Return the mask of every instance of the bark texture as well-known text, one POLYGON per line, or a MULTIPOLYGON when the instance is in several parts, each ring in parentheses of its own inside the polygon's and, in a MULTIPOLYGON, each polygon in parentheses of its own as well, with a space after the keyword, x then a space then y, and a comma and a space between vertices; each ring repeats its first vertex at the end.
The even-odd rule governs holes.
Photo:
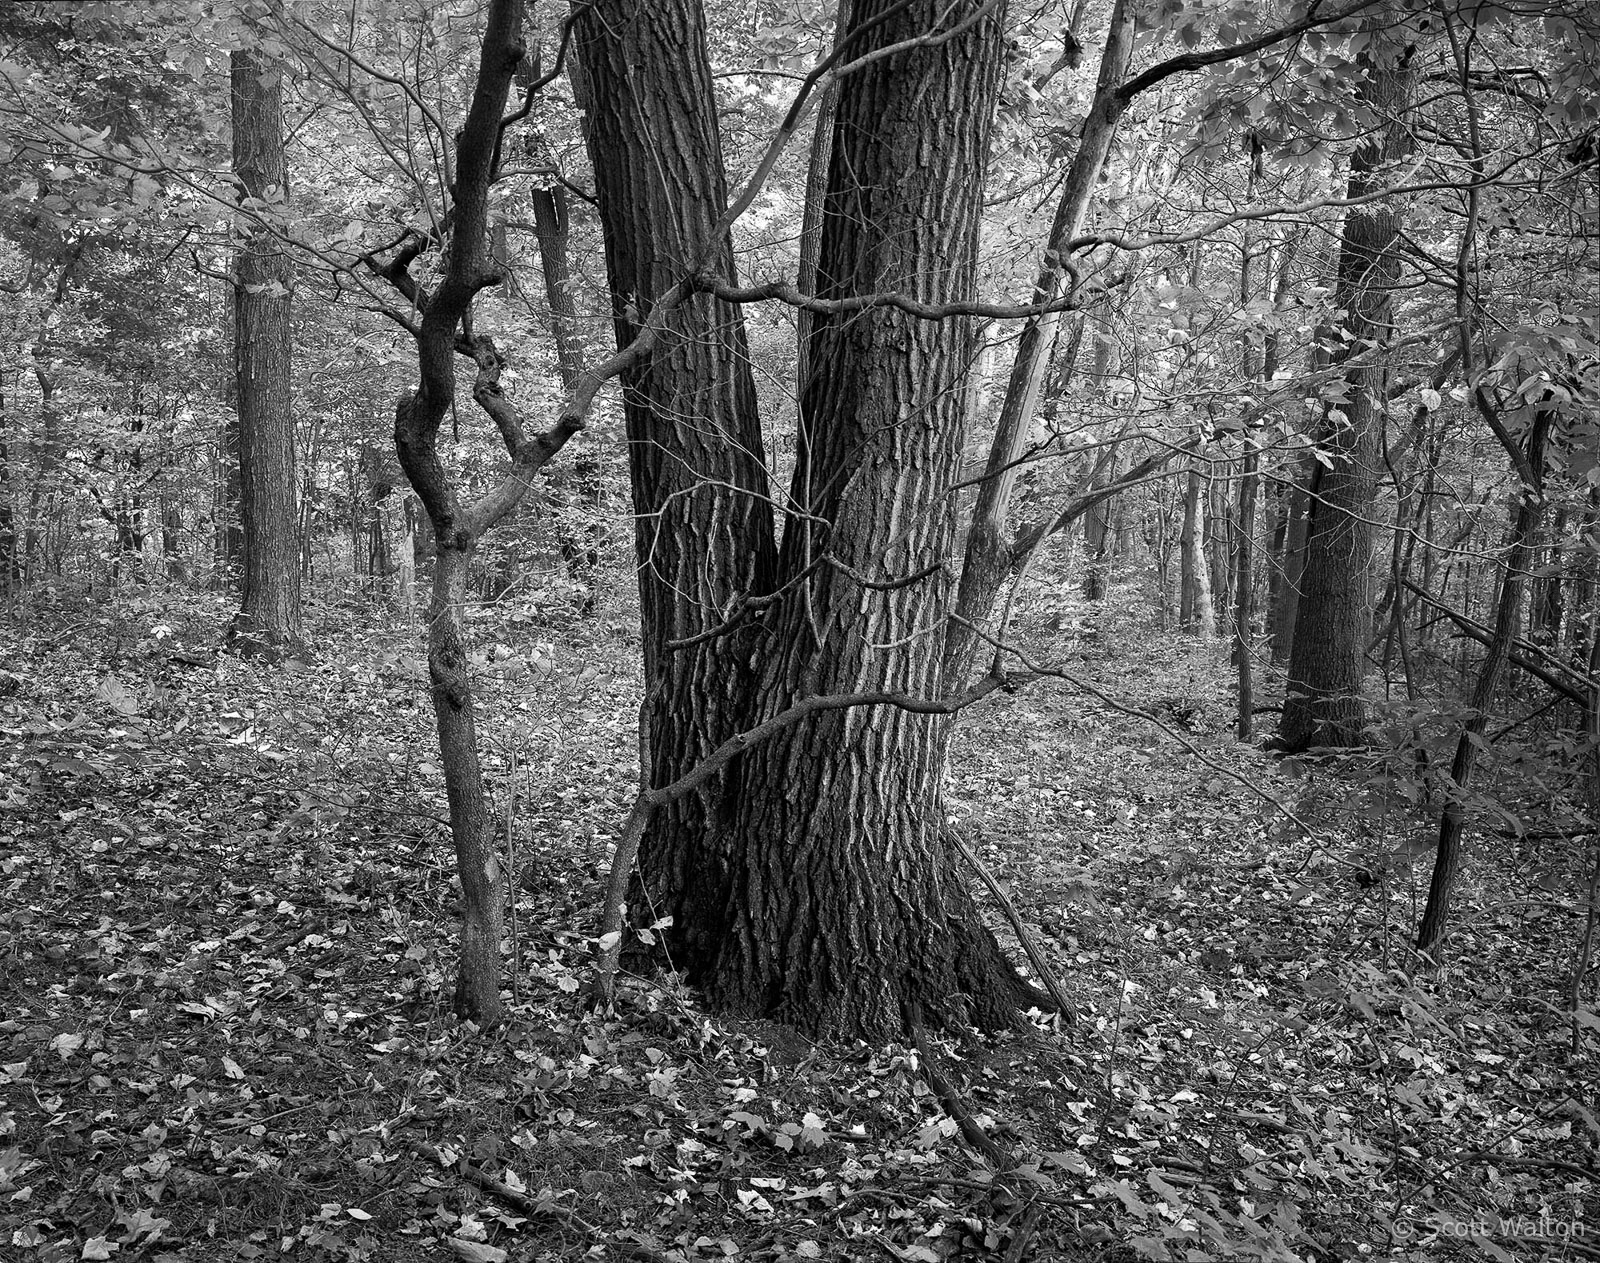
MULTIPOLYGON (((1365 740, 1366 707, 1363 698, 1365 655, 1371 624, 1372 515, 1380 476, 1384 401, 1383 365, 1366 363, 1347 372, 1343 400, 1326 410, 1319 439, 1328 463, 1318 462, 1308 484, 1309 505, 1284 709, 1275 744, 1291 753, 1315 746, 1355 747, 1365 740)), ((1343 228, 1335 297, 1343 317, 1333 363, 1383 347, 1392 332, 1393 293, 1401 278, 1402 212, 1392 199, 1352 208, 1343 228)), ((1351 199, 1368 195, 1388 182, 1394 162, 1410 152, 1412 140, 1407 121, 1416 75, 1416 60, 1387 8, 1369 20, 1361 98, 1377 117, 1376 130, 1352 155, 1348 189, 1351 199)))
MULTIPOLYGON (((944 745, 938 717, 860 708, 823 714, 780 733, 746 756, 733 889, 734 923, 707 981, 714 998, 732 1009, 775 1016, 810 1030, 876 1036, 902 1033, 914 1020, 1008 1024, 1028 994, 978 916, 944 836, 940 790, 944 745)), ((790 583, 768 614, 758 713, 773 716, 805 696, 886 691, 936 698, 942 681, 940 631, 951 592, 943 562, 955 544, 953 506, 944 489, 959 477, 964 438, 964 379, 975 347, 970 321, 918 322, 890 308, 847 316, 816 315, 780 575, 790 583)), ((817 293, 826 298, 893 289, 934 304, 967 298, 973 293, 981 185, 1003 42, 1000 14, 991 12, 946 42, 879 60, 843 79, 837 103, 817 274, 817 293)), ((929 1, 856 0, 844 27, 851 57, 936 30, 944 5, 929 1)))
MULTIPOLYGON (((669 785, 742 727, 752 695, 751 629, 713 635, 772 587, 775 547, 759 419, 741 310, 700 292, 678 306, 654 355, 623 376, 623 398, 635 519, 635 545, 641 603, 646 694, 641 716, 649 786, 669 785)), ((595 171, 619 347, 630 343, 655 302, 683 277, 690 260, 712 244, 714 267, 729 280, 735 276, 731 240, 711 238, 727 197, 701 6, 688 0, 601 0, 576 12, 576 46, 587 95, 587 140, 595 171)), ((640 845, 640 874, 651 917, 673 917, 668 942, 675 964, 691 968, 713 955, 726 930, 731 802, 738 792, 741 771, 735 762, 724 774, 654 813, 640 845)))
MULTIPOLYGON (((300 643, 300 576, 295 438, 291 391, 291 321, 292 261, 269 229, 252 227, 236 258, 234 293, 235 367, 238 428, 239 503, 244 547, 242 601, 228 636, 237 649, 274 656, 300 643)), ((250 48, 230 54, 233 160, 243 199, 261 215, 274 217, 285 210, 288 194, 281 96, 281 71, 275 61, 250 48)))

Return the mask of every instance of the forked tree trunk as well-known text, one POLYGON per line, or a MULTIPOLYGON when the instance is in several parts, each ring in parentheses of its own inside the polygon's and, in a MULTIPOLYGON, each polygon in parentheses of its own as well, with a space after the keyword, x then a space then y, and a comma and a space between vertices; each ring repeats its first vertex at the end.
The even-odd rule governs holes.
MULTIPOLYGON (((1277 747, 1294 752, 1314 746, 1356 746, 1365 740, 1366 710, 1362 690, 1371 617, 1372 513, 1378 487, 1385 367, 1368 363, 1346 373, 1344 400, 1326 409, 1319 441, 1330 463, 1318 463, 1308 487, 1309 507, 1305 550, 1283 713, 1276 739, 1277 747)), ((1392 331, 1392 294, 1400 279, 1401 213, 1393 202, 1373 202, 1350 209, 1345 222, 1334 298, 1343 315, 1340 357, 1371 354, 1386 342, 1392 331)), ((1406 123, 1419 61, 1396 32, 1398 15, 1386 7, 1364 25, 1370 39, 1360 58, 1366 72, 1360 95, 1378 119, 1377 130, 1352 156, 1348 190, 1352 199, 1368 195, 1389 180, 1392 164, 1410 150, 1412 140, 1406 123)))
MULTIPOLYGON (((752 631, 742 625, 723 635, 717 630, 742 618, 742 603, 770 591, 776 551, 759 419, 741 310, 702 293, 681 304, 650 360, 623 375, 623 400, 635 518, 635 551, 640 590, 645 692, 641 719, 649 785, 672 783, 742 727, 752 698, 752 631)), ((701 5, 693 0, 602 0, 575 11, 576 48, 585 84, 588 147, 593 162, 619 346, 631 342, 656 301, 681 279, 685 260, 707 247, 727 197, 701 5)), ((674 920, 665 942, 676 965, 690 967, 712 956, 727 927, 729 825, 741 777, 737 763, 698 791, 656 810, 641 843, 635 912, 674 920)), ((730 281, 735 275, 731 240, 713 242, 715 269, 730 281)))
POLYGON ((429 518, 436 549, 429 626, 429 674, 464 909, 455 1009, 459 1016, 492 1027, 504 1017, 500 991, 500 930, 503 914, 504 876, 496 855, 494 824, 485 795, 475 736, 474 702, 466 636, 460 619, 472 554, 485 533, 512 513, 542 469, 580 428, 606 366, 586 374, 548 430, 531 436, 501 379, 506 364, 489 336, 462 328, 474 296, 505 277, 487 255, 488 207, 508 90, 522 57, 522 0, 489 0, 470 109, 457 135, 456 179, 450 189, 449 236, 440 243, 415 232, 385 262, 369 255, 367 263, 421 315, 416 329, 418 376, 416 388, 400 398, 395 415, 395 455, 429 518), (477 368, 472 398, 494 425, 511 460, 496 484, 476 500, 466 501, 452 479, 438 448, 439 427, 456 402, 456 357, 469 354, 477 368), (420 285, 410 267, 431 245, 442 245, 442 274, 431 292, 420 285))
MULTIPOLYGON (((276 657, 300 644, 300 577, 295 439, 291 394, 291 308, 292 265, 283 245, 265 227, 253 226, 237 258, 234 291, 236 387, 241 516, 244 545, 242 604, 229 630, 229 642, 238 650, 276 657)), ((239 49, 230 55, 234 165, 243 195, 264 215, 280 214, 288 198, 279 67, 275 61, 253 49, 239 49)))
MULTIPOLYGON (((940 719, 885 709, 820 714, 746 754, 733 889, 734 922, 707 982, 714 999, 730 1008, 775 1016, 808 1030, 876 1037, 901 1034, 910 1020, 1006 1025, 1029 995, 980 919, 944 837, 940 790, 945 743, 940 719)), ((779 573, 794 582, 769 613, 759 685, 760 716, 772 715, 808 695, 880 689, 936 698, 943 676, 937 635, 910 633, 939 627, 950 592, 940 563, 954 544, 955 522, 947 487, 959 478, 964 443, 963 384, 974 341, 968 319, 920 322, 890 308, 845 315, 816 315, 792 496, 795 508, 785 532, 779 573)), ((1003 42, 1001 18, 990 13, 943 45, 873 62, 841 82, 818 269, 818 294, 829 299, 891 288, 932 304, 969 298, 974 288, 980 192, 1003 42)), ((853 56, 933 30, 945 6, 933 0, 856 0, 845 27, 853 56)))

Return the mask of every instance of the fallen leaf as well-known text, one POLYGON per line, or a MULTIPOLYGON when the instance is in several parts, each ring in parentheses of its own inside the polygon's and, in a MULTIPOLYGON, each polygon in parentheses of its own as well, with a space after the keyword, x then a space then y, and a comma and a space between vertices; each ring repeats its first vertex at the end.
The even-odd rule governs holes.
POLYGON ((505 1263, 508 1258, 508 1251, 503 1248, 476 1242, 467 1241, 457 1237, 450 1237, 447 1242, 456 1257, 468 1263, 505 1263))

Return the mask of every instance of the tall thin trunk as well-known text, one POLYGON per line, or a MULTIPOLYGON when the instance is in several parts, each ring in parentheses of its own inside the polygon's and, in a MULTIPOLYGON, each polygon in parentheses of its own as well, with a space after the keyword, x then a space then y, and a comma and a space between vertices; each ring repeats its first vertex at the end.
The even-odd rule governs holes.
POLYGON ((1183 506, 1183 522, 1180 540, 1180 584, 1179 623, 1181 629, 1207 641, 1214 639, 1216 630, 1209 569, 1205 547, 1204 476, 1198 468, 1191 467, 1188 473, 1183 506))
POLYGON ((1533 587, 1530 606, 1529 637, 1538 643, 1552 645, 1559 644, 1564 611, 1563 544, 1567 526, 1566 506, 1558 506, 1549 530, 1542 573, 1533 587))
MULTIPOLYGON (((269 229, 253 225, 239 251, 235 264, 234 317, 241 516, 245 547, 241 606, 228 633, 231 644, 242 650, 274 656, 300 643, 300 580, 295 439, 291 393, 291 260, 269 229)), ((242 195, 264 215, 277 216, 286 208, 288 195, 281 96, 281 71, 276 61, 253 48, 230 53, 234 166, 242 195)))
MULTIPOLYGON (((18 548, 9 445, 5 438, 4 429, 0 428, 0 591, 9 599, 15 596, 20 588, 22 573, 18 548)), ((0 427, 5 426, 6 419, 4 393, 0 390, 0 427)))
POLYGON ((568 197, 565 187, 558 184, 551 187, 531 189, 529 196, 540 260, 545 302, 550 314, 550 330, 556 348, 558 368, 564 388, 573 389, 582 370, 583 359, 578 327, 574 287, 569 258, 570 231, 568 197))
POLYGON ((1239 488, 1236 587, 1234 602, 1234 633, 1238 690, 1236 734, 1239 740, 1246 741, 1252 737, 1254 700, 1253 686, 1254 542, 1259 455, 1253 444, 1247 439, 1239 488))
MULTIPOLYGON (((546 304, 563 388, 573 390, 582 369, 582 352, 569 256, 570 227, 569 204, 566 187, 558 184, 530 192, 546 304)), ((596 455, 584 451, 572 462, 569 482, 590 520, 576 529, 570 522, 562 526, 558 547, 571 579, 587 590, 578 608, 585 617, 592 612, 595 604, 593 584, 600 557, 598 543, 604 528, 597 521, 603 489, 601 463, 596 455)))
POLYGON ((1450 904, 1460 863, 1466 819, 1466 802, 1497 684, 1515 642, 1522 598, 1543 510, 1542 475, 1544 464, 1544 445, 1554 414, 1548 410, 1538 413, 1527 439, 1527 458, 1536 475, 1531 484, 1524 485, 1513 517, 1499 586, 1493 630, 1473 688, 1468 715, 1457 744, 1451 770, 1453 786, 1441 813, 1438 841, 1428 897, 1417 935, 1418 948, 1429 952, 1438 945, 1447 927, 1450 904))
MULTIPOLYGON (((1051 311, 1024 321, 968 533, 954 615, 946 627, 944 681, 947 690, 958 691, 965 683, 984 644, 977 630, 988 624, 998 593, 1024 552, 1008 531, 1008 520, 1019 470, 1015 464, 1024 451, 1057 335, 1060 313, 1051 311)), ((1098 180, 1128 101, 1119 91, 1131 65, 1135 19, 1131 0, 1116 0, 1109 21, 1094 99, 1057 206, 1032 296, 1035 303, 1051 303, 1066 293, 1073 280, 1066 266, 1067 245, 1082 232, 1098 180)))
POLYGON ((21 568, 25 584, 37 576, 36 558, 45 542, 48 528, 53 523, 59 471, 66 449, 62 428, 60 408, 55 398, 57 384, 52 346, 55 323, 49 314, 66 300, 87 246, 81 241, 69 248, 56 279, 51 299, 31 352, 33 372, 40 394, 40 434, 34 445, 35 476, 30 492, 24 527, 21 568))
POLYGON ((1232 582, 1236 536, 1229 492, 1233 482, 1231 459, 1215 461, 1208 479, 1205 512, 1206 547, 1205 556, 1209 572, 1214 625, 1226 634, 1231 610, 1233 587, 1232 582))
MULTIPOLYGON (((1085 599, 1091 601, 1104 601, 1107 592, 1108 572, 1113 540, 1111 516, 1112 500, 1102 500, 1084 515, 1084 560, 1083 593, 1085 599)), ((1116 461, 1114 453, 1105 477, 1096 477, 1091 483, 1091 491, 1116 480, 1116 461)))
MULTIPOLYGON (((826 196, 832 137, 838 93, 837 81, 830 80, 824 90, 816 111, 811 149, 808 161, 796 281, 802 294, 813 294, 816 285, 824 202, 826 196)), ((809 379, 810 345, 814 322, 813 313, 803 308, 796 312, 796 398, 803 397, 809 379)))
POLYGON ((1317 462, 1308 459, 1300 463, 1293 482, 1281 490, 1283 522, 1276 568, 1278 579, 1272 611, 1272 660, 1282 666, 1291 660, 1295 624, 1298 612, 1310 508, 1308 489, 1317 462))
MULTIPOLYGON (((1372 510, 1377 494, 1384 366, 1368 362, 1347 372, 1343 401, 1326 409, 1319 441, 1330 463, 1317 465, 1310 482, 1306 543, 1284 709, 1276 740, 1278 747, 1293 751, 1315 746, 1353 746, 1365 741, 1366 713, 1363 686, 1371 610, 1372 510)), ((1378 201, 1355 207, 1346 215, 1334 298, 1343 315, 1341 343, 1335 358, 1369 354, 1386 343, 1392 331, 1393 292, 1401 277, 1401 213, 1395 202, 1378 201)), ((1348 190, 1351 199, 1367 196, 1387 182, 1394 162, 1411 150, 1412 138, 1406 124, 1419 62, 1397 28, 1399 13, 1385 7, 1365 24, 1369 41, 1363 51, 1362 101, 1378 119, 1376 132, 1352 154, 1348 190)))

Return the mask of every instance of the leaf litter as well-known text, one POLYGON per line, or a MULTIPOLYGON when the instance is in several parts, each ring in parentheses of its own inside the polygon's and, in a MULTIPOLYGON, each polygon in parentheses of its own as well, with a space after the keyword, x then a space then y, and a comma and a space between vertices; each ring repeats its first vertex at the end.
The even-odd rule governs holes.
POLYGON ((1557 965, 1579 925, 1570 891, 1524 896, 1525 845, 1481 838, 1452 965, 1424 971, 1405 947, 1426 872, 1394 859, 1425 816, 1349 809, 1371 781, 1360 769, 1288 770, 1230 739, 1225 661, 1119 624, 1082 643, 1041 632, 1041 650, 1080 654, 1080 674, 1163 725, 1155 728, 1057 686, 1026 692, 963 718, 952 763, 948 809, 1048 955, 1076 1008, 1070 1023, 1042 1014, 1013 1036, 917 1048, 814 1045, 782 1027, 712 1015, 672 974, 625 978, 613 1012, 589 1012, 583 994, 607 853, 635 778, 636 673, 621 638, 587 630, 503 628, 481 664, 486 766, 504 782, 515 758, 519 938, 512 1020, 488 1037, 448 1015, 455 899, 421 658, 411 640, 332 622, 314 672, 272 672, 210 654, 226 610, 191 610, 189 636, 151 635, 123 620, 5 632, 17 687, 0 700, 0 960, 0 1255, 22 1259, 693 1259, 1464 1258, 1600 1254, 1595 1197, 1600 1021, 1565 1012, 1557 965), (1290 806, 1300 826, 1209 763, 1223 764, 1290 806), (1164 735, 1178 723, 1205 761, 1164 735))

